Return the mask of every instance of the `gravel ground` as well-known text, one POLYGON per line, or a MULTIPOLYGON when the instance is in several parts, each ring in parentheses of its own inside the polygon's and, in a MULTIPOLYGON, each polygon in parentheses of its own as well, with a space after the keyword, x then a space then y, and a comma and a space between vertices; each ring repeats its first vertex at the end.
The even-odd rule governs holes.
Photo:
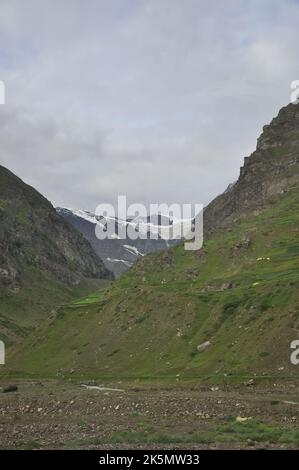
MULTIPOLYGON (((298 386, 294 383, 263 387, 241 385, 237 386, 198 386, 140 387, 124 386, 120 383, 105 385, 105 387, 118 388, 118 391, 109 390, 87 389, 78 384, 52 381, 21 381, 12 383, 18 386, 18 390, 10 393, 0 393, 0 430, 1 434, 0 449, 48 449, 81 449, 189 449, 214 448, 299 448, 299 442, 286 443, 256 442, 248 439, 244 442, 216 442, 204 443, 197 439, 193 435, 203 435, 223 423, 228 419, 235 421, 237 417, 248 418, 273 426, 289 428, 299 430, 299 403, 298 386), (179 436, 176 443, 174 436, 179 436)), ((0 383, 2 391, 13 382, 0 383)))

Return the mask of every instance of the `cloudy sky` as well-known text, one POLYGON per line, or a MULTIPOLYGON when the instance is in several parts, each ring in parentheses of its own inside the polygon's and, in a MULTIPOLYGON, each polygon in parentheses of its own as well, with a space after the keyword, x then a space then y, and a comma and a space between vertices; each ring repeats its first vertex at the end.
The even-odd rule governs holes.
POLYGON ((262 128, 290 99, 290 82, 299 78, 298 61, 299 27, 299 2, 293 0, 90 0, 0 0, 0 78, 6 84, 6 104, 0 106, 0 162, 35 187, 56 205, 93 210, 101 202, 115 202, 117 194, 127 194, 128 202, 207 203, 237 177, 244 156, 252 152, 262 128))

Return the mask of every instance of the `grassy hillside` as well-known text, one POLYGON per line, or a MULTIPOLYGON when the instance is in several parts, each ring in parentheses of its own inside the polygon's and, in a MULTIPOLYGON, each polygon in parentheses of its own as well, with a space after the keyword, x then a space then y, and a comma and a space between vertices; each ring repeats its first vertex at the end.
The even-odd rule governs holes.
POLYGON ((77 286, 69 286, 64 284, 46 272, 33 268, 27 267, 24 271, 21 287, 13 289, 0 288, 0 339, 5 342, 6 348, 21 341, 39 325, 50 315, 54 313, 55 309, 60 306, 89 293, 95 289, 108 283, 110 281, 86 279, 77 286))
POLYGON ((181 245, 167 252, 146 256, 114 285, 62 308, 26 341, 8 360, 10 374, 47 377, 62 376, 109 379, 133 378, 177 380, 209 377, 212 381, 222 381, 230 378, 256 375, 288 377, 299 376, 299 366, 290 365, 290 342, 299 337, 299 189, 294 189, 268 205, 266 209, 209 238, 199 252, 186 252, 181 245), (197 352, 197 345, 209 340, 212 344, 202 353, 197 352))

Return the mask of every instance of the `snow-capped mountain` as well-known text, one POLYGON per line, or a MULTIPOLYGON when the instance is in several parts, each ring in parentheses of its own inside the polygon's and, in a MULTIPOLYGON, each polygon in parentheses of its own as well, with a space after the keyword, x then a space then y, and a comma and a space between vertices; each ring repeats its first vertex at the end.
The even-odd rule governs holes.
POLYGON ((165 240, 167 233, 172 234, 175 225, 175 221, 168 217, 159 215, 151 219, 139 217, 125 220, 114 218, 100 217, 89 211, 63 208, 57 207, 55 211, 80 231, 83 235, 91 244, 94 250, 103 261, 107 268, 113 272, 117 278, 133 265, 138 259, 151 252, 164 250, 177 243, 178 239, 165 240), (104 229, 110 221, 114 224, 115 232, 111 234, 109 239, 107 238, 100 240, 96 235, 96 227, 99 223, 104 229), (137 238, 133 240, 129 237, 123 238, 124 229, 139 232, 145 238, 137 238), (154 235, 157 239, 151 239, 154 235))

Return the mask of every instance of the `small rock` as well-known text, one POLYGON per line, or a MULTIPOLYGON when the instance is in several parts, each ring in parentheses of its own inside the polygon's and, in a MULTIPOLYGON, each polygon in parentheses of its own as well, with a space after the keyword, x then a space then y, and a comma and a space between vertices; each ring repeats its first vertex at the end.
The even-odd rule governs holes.
POLYGON ((250 379, 249 381, 244 384, 247 386, 253 386, 254 384, 254 379, 250 379))
POLYGON ((14 385, 9 385, 11 386, 8 386, 3 389, 3 393, 8 393, 18 391, 18 386, 14 385))
POLYGON ((252 419, 252 417, 245 417, 237 416, 236 418, 236 422, 242 423, 252 419))
POLYGON ((233 282, 226 282, 228 283, 224 283, 222 284, 220 290, 221 288, 221 291, 229 289, 232 289, 236 287, 236 284, 233 282))

